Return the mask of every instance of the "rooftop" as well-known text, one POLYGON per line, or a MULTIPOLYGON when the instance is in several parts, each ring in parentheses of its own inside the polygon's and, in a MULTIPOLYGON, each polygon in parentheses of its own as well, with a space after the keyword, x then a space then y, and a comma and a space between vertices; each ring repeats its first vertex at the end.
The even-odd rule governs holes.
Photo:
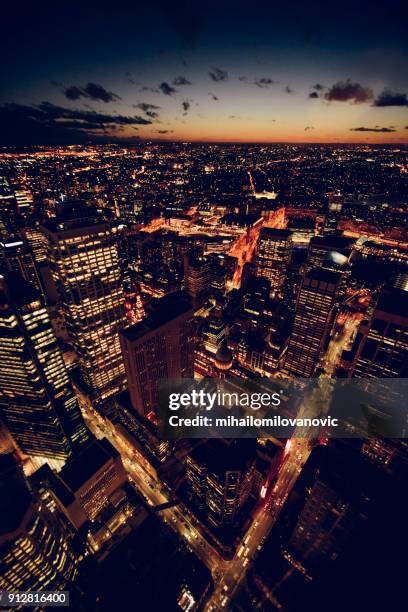
POLYGON ((158 300, 156 309, 142 321, 125 329, 120 332, 124 337, 131 341, 136 340, 157 329, 158 329, 172 320, 190 311, 191 307, 190 301, 184 292, 178 291, 163 297, 158 300))
POLYGON ((307 273, 307 278, 333 284, 336 284, 340 281, 341 275, 340 273, 325 269, 321 268, 313 268, 307 273))
POLYGON ((261 231, 260 232, 260 237, 267 237, 283 239, 288 238, 292 235, 292 234, 291 230, 268 227, 262 227, 261 231))
POLYGON ((65 465, 59 474, 60 478, 71 491, 76 491, 88 481, 100 469, 110 460, 115 459, 118 455, 118 451, 105 439, 100 440, 96 440, 84 449, 81 453, 77 455, 65 465))

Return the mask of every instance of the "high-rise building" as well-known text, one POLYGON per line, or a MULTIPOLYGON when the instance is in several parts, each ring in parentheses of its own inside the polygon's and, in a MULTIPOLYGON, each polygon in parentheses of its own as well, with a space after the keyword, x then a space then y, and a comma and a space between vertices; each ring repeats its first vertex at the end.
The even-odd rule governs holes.
POLYGON ((34 456, 65 460, 71 455, 72 451, 86 443, 90 435, 84 423, 49 316, 36 289, 17 274, 9 274, 2 282, 0 293, 0 412, 10 432, 21 450, 29 455, 34 456))
POLYGON ((18 213, 22 216, 25 217, 29 216, 32 212, 33 206, 33 197, 32 192, 28 189, 22 186, 19 186, 14 189, 14 193, 16 201, 18 213))
POLYGON ((47 241, 43 233, 37 229, 26 227, 21 232, 24 236, 30 245, 37 263, 47 262, 47 241))
POLYGON ((288 230, 265 227, 260 230, 257 248, 256 259, 256 275, 261 276, 269 280, 271 284, 271 295, 279 294, 285 281, 286 273, 291 258, 292 244, 291 232, 288 230))
POLYGON ((186 290, 192 301, 193 307, 196 308, 200 306, 208 295, 210 288, 210 262, 203 258, 189 258, 185 257, 185 284, 186 290))
POLYGON ((325 346, 333 322, 334 308, 341 276, 337 272, 316 268, 310 271, 304 278, 298 294, 296 306, 295 318, 286 356, 284 368, 290 374, 301 377, 309 377, 313 375, 320 356, 325 346))
POLYGON ((0 591, 14 592, 19 591, 50 591, 69 590, 77 574, 77 560, 63 531, 56 518, 30 491, 12 455, 0 454, 0 591))
POLYGON ((211 317, 207 322, 206 326, 203 332, 203 339, 205 348, 212 353, 216 353, 226 337, 227 331, 227 324, 219 317, 211 317))
POLYGON ((108 507, 114 493, 127 483, 127 475, 123 466, 119 452, 113 447, 107 439, 95 440, 83 452, 79 453, 68 462, 58 474, 53 474, 50 488, 51 494, 60 510, 64 513, 77 530, 87 521, 92 521, 108 507))
POLYGON ((140 322, 121 331, 120 337, 128 384, 129 392, 133 407, 143 418, 156 409, 158 404, 157 389, 157 380, 167 378, 172 379, 193 378, 194 331, 193 326, 193 311, 190 303, 184 292, 177 292, 161 298, 153 312, 140 322))
POLYGON ((187 480, 192 497, 193 504, 207 516, 209 524, 213 527, 231 526, 235 524, 240 511, 246 502, 251 491, 254 474, 255 458, 255 440, 229 440, 211 439, 196 448, 186 459, 187 480))
POLYGON ((129 193, 121 196, 118 198, 117 205, 119 216, 125 223, 134 224, 142 222, 143 201, 137 199, 133 193, 129 193))
POLYGON ((337 232, 337 228, 340 218, 344 204, 344 199, 343 195, 339 192, 333 192, 328 194, 328 199, 326 205, 325 215, 324 222, 324 226, 323 230, 326 235, 334 234, 337 232))
POLYGON ((343 236, 335 235, 327 235, 323 236, 316 236, 310 239, 306 265, 308 270, 316 267, 337 270, 343 266, 348 261, 354 240, 343 236))
POLYGON ((105 222, 94 207, 86 205, 82 202, 65 203, 57 218, 46 223, 43 228, 49 243, 50 263, 54 280, 60 295, 68 333, 78 356, 82 376, 84 381, 96 398, 104 398, 124 387, 124 367, 120 349, 119 331, 126 323, 123 292, 118 257, 116 236, 110 224, 105 222))
POLYGON ((0 239, 6 239, 19 228, 17 206, 15 196, 10 187, 8 181, 3 178, 0 178, 0 239))
POLYGON ((45 299, 43 284, 34 254, 28 242, 24 239, 10 237, 8 240, 4 240, 0 245, 2 247, 3 265, 6 271, 19 273, 23 278, 34 285, 45 299))
POLYGON ((352 363, 348 373, 349 377, 382 377, 386 378, 399 377, 403 378, 408 376, 408 291, 395 288, 385 288, 380 294, 376 305, 370 318, 361 322, 351 352, 350 359, 352 363))
POLYGON ((372 485, 372 468, 357 456, 348 457, 345 453, 336 452, 327 447, 322 449, 320 464, 314 474, 311 484, 305 491, 306 499, 289 539, 288 549, 297 561, 313 574, 324 562, 337 560, 354 531, 360 528, 367 518, 367 513, 371 500, 370 489, 372 485))

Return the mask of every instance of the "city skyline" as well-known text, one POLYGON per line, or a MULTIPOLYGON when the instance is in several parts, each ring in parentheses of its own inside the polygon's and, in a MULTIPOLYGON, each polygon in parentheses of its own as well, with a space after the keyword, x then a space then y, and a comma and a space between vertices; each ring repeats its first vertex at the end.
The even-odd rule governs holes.
POLYGON ((15 47, 10 40, 6 50, 8 67, 0 100, 1 145, 58 144, 93 142, 134 142, 148 140, 230 142, 389 143, 408 143, 408 97, 406 15, 404 3, 397 0, 372 10, 369 2, 346 3, 341 12, 319 1, 306 4, 298 2, 286 8, 275 3, 257 2, 249 9, 244 2, 206 3, 205 7, 179 0, 171 7, 164 1, 151 8, 139 5, 123 11, 111 5, 102 5, 97 12, 71 2, 69 10, 29 7, 17 16, 14 8, 7 7, 10 23, 18 19, 20 30, 19 46, 15 47))
POLYGON ((404 606, 408 464, 408 8, 406 0, 375 3, 365 0, 326 1, 158 0, 153 3, 45 2, 7 3, 2 12, 3 70, 0 107, 0 608, 43 612, 56 605, 78 612, 107 612, 132 609, 171 612, 326 612, 398 610, 404 606))

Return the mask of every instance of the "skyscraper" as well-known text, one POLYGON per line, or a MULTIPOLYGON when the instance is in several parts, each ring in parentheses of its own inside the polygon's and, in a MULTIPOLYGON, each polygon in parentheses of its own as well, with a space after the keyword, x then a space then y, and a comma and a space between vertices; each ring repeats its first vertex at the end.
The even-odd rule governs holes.
POLYGON ((83 421, 76 397, 71 386, 64 361, 47 312, 35 288, 18 275, 10 273, 3 282, 0 292, 0 412, 6 422, 7 427, 22 451, 32 456, 46 457, 64 460, 68 458, 74 449, 79 447, 87 441, 89 434, 83 421))
POLYGON ((316 267, 320 267, 333 270, 337 270, 348 261, 354 240, 343 236, 335 235, 326 235, 324 236, 316 236, 310 239, 306 265, 308 270, 316 267))
POLYGON ((296 306, 295 318, 285 361, 284 369, 294 376, 309 377, 313 375, 319 358, 324 349, 333 320, 333 312, 341 275, 336 272, 315 268, 310 271, 304 278, 298 294, 296 306))
POLYGON ((55 516, 32 495, 12 455, 6 454, 0 456, 0 591, 54 591, 68 589, 77 575, 77 560, 55 516))
MULTIPOLYGON (((373 468, 357 455, 333 449, 329 446, 317 450, 316 455, 320 458, 315 469, 310 475, 310 482, 304 492, 305 500, 287 545, 294 558, 313 574, 322 567, 324 562, 337 560, 353 532, 361 528, 367 517, 373 497, 373 468)), ((382 479, 375 481, 380 491, 382 479)), ((299 490, 298 495, 300 500, 303 496, 299 490)), ((311 464, 315 457, 311 457, 311 464)))
POLYGON ((256 257, 256 275, 261 276, 269 280, 271 284, 271 295, 279 294, 284 282, 287 270, 291 257, 292 245, 291 232, 288 230, 265 227, 261 229, 258 241, 256 257))
POLYGON ((197 447, 186 460, 187 481, 191 492, 194 505, 206 514, 209 524, 215 528, 234 525, 242 508, 247 500, 251 490, 254 475, 255 455, 255 440, 218 440, 212 439, 197 447))
POLYGON ((158 402, 157 393, 157 380, 167 378, 193 378, 194 331, 192 322, 193 312, 189 301, 183 292, 177 292, 164 297, 158 300, 157 306, 153 312, 140 322, 121 331, 120 337, 128 384, 129 393, 134 409, 142 416, 146 416, 157 407, 158 402))
POLYGON ((43 284, 40 276, 39 269, 32 250, 29 244, 25 239, 15 238, 11 237, 1 243, 3 259, 3 265, 5 270, 18 273, 26 280, 34 285, 45 299, 43 284))
POLYGON ((408 373, 408 291, 394 288, 385 288, 381 293, 370 318, 361 322, 352 349, 350 359, 352 361, 348 377, 406 377, 408 373))
POLYGON ((120 348, 118 331, 124 326, 126 321, 117 250, 117 238, 111 226, 100 216, 95 208, 76 201, 65 204, 57 218, 45 224, 43 229, 49 241, 50 255, 50 263, 54 280, 60 295, 68 332, 78 356, 82 377, 96 397, 106 397, 122 388, 124 383, 124 368, 120 348))
POLYGON ((203 258, 189 258, 185 257, 185 282, 186 290, 192 301, 193 307, 196 308, 200 306, 208 295, 210 288, 210 265, 209 261, 203 258))

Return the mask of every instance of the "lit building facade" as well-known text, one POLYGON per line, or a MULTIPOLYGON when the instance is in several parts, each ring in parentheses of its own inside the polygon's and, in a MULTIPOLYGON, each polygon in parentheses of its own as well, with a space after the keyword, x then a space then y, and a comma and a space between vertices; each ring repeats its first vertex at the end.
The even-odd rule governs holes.
MULTIPOLYGON (((77 560, 64 533, 59 525, 55 516, 32 495, 12 455, 0 455, 0 563, 2 570, 0 574, 0 591, 25 591, 52 591, 69 590, 77 574, 77 560)), ((43 609, 39 606, 33 609, 43 609)))
POLYGON ((250 495, 255 467, 255 440, 219 440, 211 439, 195 449, 186 459, 186 470, 187 480, 193 499, 193 504, 200 510, 205 512, 209 525, 215 528, 234 525, 242 508, 250 495))
POLYGON ((122 331, 120 337, 128 384, 128 389, 133 407, 144 418, 158 407, 157 381, 166 378, 176 379, 185 378, 193 378, 194 342, 193 312, 191 305, 184 292, 177 292, 164 297, 159 300, 154 311, 140 322, 122 331))
POLYGON ((192 301, 193 307, 196 308, 200 306, 208 295, 210 288, 210 262, 203 258, 185 258, 185 288, 192 301))
POLYGON ((382 290, 376 305, 370 318, 361 322, 352 349, 352 363, 348 375, 352 377, 383 377, 387 378, 408 376, 408 291, 393 288, 382 290))
POLYGON ((256 257, 256 275, 263 277, 269 280, 271 284, 271 294, 278 294, 282 288, 285 280, 287 269, 290 263, 292 248, 292 244, 291 231, 265 227, 261 229, 258 241, 256 257))
POLYGON ((90 435, 84 423, 49 316, 36 290, 19 276, 10 274, 2 286, 0 306, 0 410, 10 432, 22 451, 29 455, 66 460, 76 448, 82 447, 88 440, 90 435))
POLYGON ((8 272, 17 272, 26 280, 34 285, 45 299, 45 295, 41 278, 34 254, 29 244, 26 240, 17 238, 10 238, 1 243, 3 257, 4 267, 8 272))
POLYGON ((95 209, 80 202, 67 203, 58 218, 43 227, 49 243, 50 263, 54 280, 60 295, 68 333, 78 356, 83 380, 97 397, 103 398, 123 388, 125 376, 119 341, 119 331, 126 323, 124 300, 117 250, 117 238, 111 226, 102 219, 95 209))
POLYGON ((295 319, 286 354, 284 369, 291 374, 300 377, 308 377, 312 376, 325 345, 333 322, 334 310, 341 274, 331 271, 315 268, 308 273, 304 278, 298 294, 296 306, 295 319))

